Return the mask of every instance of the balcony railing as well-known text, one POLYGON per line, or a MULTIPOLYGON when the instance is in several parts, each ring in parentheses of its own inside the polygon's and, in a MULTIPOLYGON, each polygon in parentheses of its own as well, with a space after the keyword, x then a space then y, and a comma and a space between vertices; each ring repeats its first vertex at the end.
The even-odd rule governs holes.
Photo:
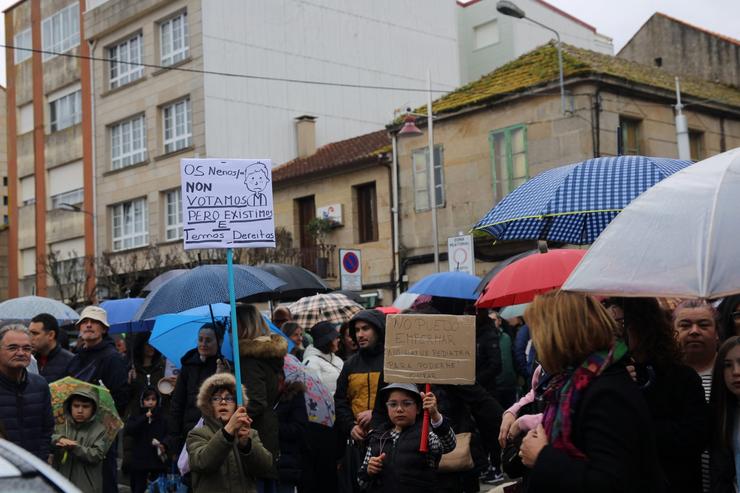
POLYGON ((336 245, 329 245, 325 244, 311 247, 306 247, 298 248, 298 253, 299 265, 313 272, 323 278, 332 278, 336 277, 335 268, 337 260, 335 257, 336 245))

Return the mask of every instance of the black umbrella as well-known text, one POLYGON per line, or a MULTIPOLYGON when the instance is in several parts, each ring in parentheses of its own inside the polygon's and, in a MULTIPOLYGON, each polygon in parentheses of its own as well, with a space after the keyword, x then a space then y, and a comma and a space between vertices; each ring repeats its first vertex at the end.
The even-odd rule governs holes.
POLYGON ((142 290, 143 296, 155 290, 164 283, 189 271, 189 269, 172 269, 161 274, 150 281, 142 290))
POLYGON ((490 280, 498 274, 503 268, 520 259, 539 252, 536 248, 510 257, 502 261, 484 276, 478 285, 475 290, 475 294, 480 295, 484 291, 490 280))
POLYGON ((286 283, 286 284, 275 290, 273 298, 283 300, 296 300, 306 296, 310 296, 321 293, 326 293, 332 290, 322 279, 312 272, 304 268, 292 265, 275 263, 266 263, 256 267, 278 278, 286 283))
POLYGON ((347 290, 337 290, 333 292, 339 293, 344 295, 351 300, 357 303, 362 304, 364 300, 363 299, 358 292, 347 290))

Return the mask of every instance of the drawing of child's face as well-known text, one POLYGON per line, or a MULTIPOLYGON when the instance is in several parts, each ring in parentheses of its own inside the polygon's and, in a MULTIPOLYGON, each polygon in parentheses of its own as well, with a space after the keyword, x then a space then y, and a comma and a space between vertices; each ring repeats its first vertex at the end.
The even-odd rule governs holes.
POLYGON ((247 187, 250 191, 257 192, 264 190, 268 181, 268 180, 264 173, 260 171, 254 171, 247 175, 245 182, 247 187))

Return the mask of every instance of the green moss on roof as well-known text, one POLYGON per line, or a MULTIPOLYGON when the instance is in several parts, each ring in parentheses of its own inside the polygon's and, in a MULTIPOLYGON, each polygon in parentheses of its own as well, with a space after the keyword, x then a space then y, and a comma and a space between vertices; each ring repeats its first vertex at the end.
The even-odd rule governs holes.
MULTIPOLYGON (((438 114, 455 112, 465 108, 493 101, 558 80, 559 75, 557 49, 554 43, 548 43, 506 64, 481 78, 458 89, 433 102, 433 113, 438 114)), ((659 68, 644 65, 621 58, 563 44, 563 61, 564 79, 594 75, 604 75, 616 77, 625 81, 671 91, 675 89, 674 75, 659 68)), ((681 77, 681 89, 683 94, 704 100, 711 100, 740 108, 740 89, 695 78, 681 77)), ((426 113, 426 106, 418 108, 418 112, 426 113)))

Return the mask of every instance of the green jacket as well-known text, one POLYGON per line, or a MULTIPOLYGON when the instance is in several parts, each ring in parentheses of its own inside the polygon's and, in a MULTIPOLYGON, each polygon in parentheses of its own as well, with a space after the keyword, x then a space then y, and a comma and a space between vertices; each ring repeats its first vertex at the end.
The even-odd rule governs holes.
POLYGON ((216 388, 230 387, 234 396, 235 380, 232 374, 218 373, 205 380, 201 387, 196 403, 203 414, 204 425, 189 432, 186 441, 194 493, 256 493, 256 477, 263 477, 272 467, 272 455, 263 445, 256 430, 251 429, 251 443, 247 451, 238 449, 236 440, 229 441, 224 434, 222 423, 213 416, 210 400, 216 388))
POLYGON ((71 394, 64 403, 65 422, 56 426, 52 438, 53 462, 54 468, 75 485, 84 493, 96 493, 102 491, 102 479, 103 461, 110 445, 106 435, 106 428, 97 418, 98 395, 94 389, 82 387, 71 394), (81 423, 76 423, 72 417, 70 409, 71 401, 74 396, 81 396, 95 401, 95 408, 92 416, 88 421, 81 423), (66 438, 76 441, 79 445, 66 451, 54 445, 61 438, 66 438))
POLYGON ((501 354, 502 367, 502 371, 496 378, 496 384, 498 389, 505 390, 515 389, 517 385, 517 375, 514 367, 512 343, 510 336, 501 330, 499 342, 501 354))

